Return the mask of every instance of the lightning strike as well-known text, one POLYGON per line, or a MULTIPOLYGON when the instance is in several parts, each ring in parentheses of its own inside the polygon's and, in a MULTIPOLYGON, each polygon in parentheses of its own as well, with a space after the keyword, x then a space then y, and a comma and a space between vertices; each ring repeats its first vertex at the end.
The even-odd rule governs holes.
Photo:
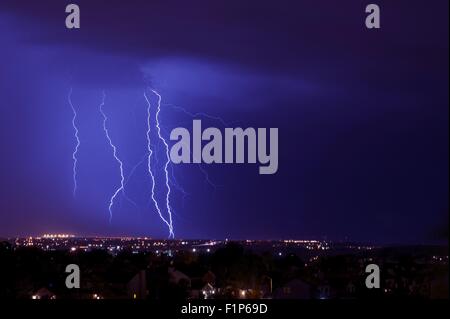
POLYGON ((76 196, 77 186, 77 165, 78 161, 77 156, 80 145, 79 132, 78 128, 76 125, 77 112, 73 105, 71 98, 73 89, 71 87, 68 96, 68 101, 73 113, 72 121, 72 125, 74 130, 74 135, 76 140, 76 144, 73 154, 72 152, 73 166, 73 194, 74 198, 76 196))
POLYGON ((151 115, 150 111, 151 105, 146 93, 144 91, 144 97, 148 105, 147 110, 147 132, 148 164, 148 171, 152 181, 151 197, 154 203, 156 209, 162 221, 168 226, 169 230, 169 237, 174 237, 173 227, 172 220, 172 214, 169 201, 170 189, 167 168, 170 160, 167 142, 165 140, 161 135, 159 123, 159 117, 160 105, 161 97, 156 91, 152 90, 153 93, 158 96, 158 100, 156 118, 156 123, 158 135, 165 145, 166 149, 167 162, 166 162, 164 167, 165 173, 167 191, 166 196, 166 206, 169 217, 169 221, 163 216, 158 202, 155 197, 155 178, 151 166, 151 161, 153 153, 151 146, 150 131, 151 133, 151 122, 150 124, 151 115))
POLYGON ((112 219, 112 208, 114 204, 116 198, 120 192, 121 192, 124 197, 132 203, 137 206, 137 204, 132 201, 125 193, 124 189, 124 185, 125 179, 123 169, 123 163, 120 159, 117 154, 117 147, 113 143, 111 138, 106 124, 108 119, 106 115, 103 110, 104 105, 106 96, 105 92, 102 92, 102 101, 99 107, 99 110, 103 117, 103 128, 106 137, 113 151, 113 156, 119 165, 120 177, 120 185, 113 194, 110 200, 108 208, 110 217, 110 223, 112 219))
POLYGON ((170 197, 171 189, 169 183, 168 165, 170 164, 169 146, 167 142, 163 137, 161 134, 160 122, 159 121, 159 116, 161 109, 161 96, 159 93, 152 89, 152 92, 158 97, 157 106, 156 120, 157 132, 159 137, 162 141, 165 147, 166 161, 164 166, 165 176, 165 181, 167 189, 166 198, 166 207, 169 217, 169 222, 171 226, 171 229, 172 237, 174 237, 172 222, 172 213, 170 205, 170 197))

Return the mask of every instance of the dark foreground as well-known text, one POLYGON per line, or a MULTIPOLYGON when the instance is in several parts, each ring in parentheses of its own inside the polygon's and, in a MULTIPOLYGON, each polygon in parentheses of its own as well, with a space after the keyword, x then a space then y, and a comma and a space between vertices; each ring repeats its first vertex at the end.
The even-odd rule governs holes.
POLYGON ((4 241, 0 247, 0 298, 6 299, 141 299, 180 302, 195 301, 202 299, 250 300, 259 299, 366 299, 435 299, 448 298, 448 248, 439 246, 394 247, 362 249, 357 247, 343 249, 331 246, 319 250, 302 247, 227 242, 219 246, 168 250, 134 250, 129 247, 122 247, 116 251, 102 248, 45 250, 41 247, 18 246, 4 241), (70 264, 77 264, 80 270, 80 288, 67 289, 65 267, 70 264), (380 270, 380 288, 366 288, 366 266, 370 264, 376 264, 380 270))

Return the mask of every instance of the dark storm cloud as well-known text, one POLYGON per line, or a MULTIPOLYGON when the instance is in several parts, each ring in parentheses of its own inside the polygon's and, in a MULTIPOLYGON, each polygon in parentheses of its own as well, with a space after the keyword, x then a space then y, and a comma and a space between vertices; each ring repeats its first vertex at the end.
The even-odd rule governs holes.
POLYGON ((80 30, 67 30, 64 25, 66 1, 13 1, 5 0, 0 7, 14 15, 22 31, 21 37, 27 43, 65 50, 55 59, 67 65, 75 79, 81 78, 104 85, 107 81, 121 85, 141 85, 143 81, 140 69, 146 62, 163 58, 180 57, 195 59, 226 66, 233 65, 244 73, 289 75, 322 85, 341 94, 347 90, 349 85, 363 93, 367 86, 380 90, 409 91, 411 81, 420 81, 410 69, 425 76, 432 73, 431 81, 444 81, 446 76, 442 71, 441 61, 448 55, 448 48, 445 44, 448 34, 445 17, 448 5, 447 1, 394 1, 383 1, 382 31, 369 33, 363 26, 365 1, 349 1, 337 3, 326 1, 283 1, 278 4, 268 1, 131 1, 77 1, 81 8, 82 26, 80 30), (87 75, 86 69, 97 70, 96 75, 87 75), (78 58, 84 54, 93 55, 90 60, 78 58), (114 68, 107 67, 112 62, 114 68), (98 55, 95 62, 95 51, 98 55))
POLYGON ((294 72, 310 69, 311 64, 330 64, 329 60, 347 62, 351 57, 370 61, 385 50, 383 43, 390 41, 400 50, 394 53, 400 55, 411 49, 416 49, 415 54, 424 55, 423 49, 430 45, 437 45, 445 50, 445 13, 442 9, 448 4, 444 1, 420 1, 412 2, 400 1, 383 3, 383 26, 390 31, 375 35, 368 34, 363 26, 365 1, 348 1, 337 4, 329 1, 283 1, 278 4, 268 1, 152 1, 77 1, 81 8, 83 27, 79 30, 65 30, 64 23, 66 1, 7 1, 2 2, 1 7, 23 18, 22 23, 30 25, 26 37, 31 41, 60 45, 64 43, 108 52, 134 56, 143 60, 153 57, 181 55, 224 60, 247 67, 252 66, 294 72), (431 38, 424 29, 433 28, 440 30, 431 38), (422 21, 428 21, 426 26, 416 22, 419 13, 422 21))

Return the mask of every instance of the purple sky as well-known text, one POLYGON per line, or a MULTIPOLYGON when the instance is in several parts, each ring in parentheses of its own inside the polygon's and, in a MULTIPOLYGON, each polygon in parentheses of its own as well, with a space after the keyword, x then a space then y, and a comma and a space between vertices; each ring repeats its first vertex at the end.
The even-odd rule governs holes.
MULTIPOLYGON (((313 238, 344 239, 382 243, 419 243, 445 239, 448 232, 448 1, 377 1, 381 8, 381 30, 367 30, 364 26, 366 1, 299 1, 195 1, 4 1, 0 2, 0 135, 0 236, 39 234, 46 232, 67 232, 92 235, 141 235, 166 238, 167 231, 149 201, 150 181, 144 164, 136 169, 127 187, 127 194, 138 204, 139 210, 122 198, 115 207, 112 224, 108 223, 108 201, 119 182, 118 169, 102 131, 102 119, 98 109, 103 89, 106 93, 105 111, 109 117, 109 127, 128 177, 133 166, 146 155, 146 106, 143 94, 147 85, 157 88, 163 97, 161 115, 164 135, 177 126, 190 127, 192 119, 172 106, 180 106, 192 113, 205 112, 222 118, 235 127, 279 127, 279 169, 276 175, 260 176, 256 165, 203 165, 201 170, 195 165, 174 166, 173 175, 187 193, 185 197, 173 186, 174 221, 176 236, 186 238, 313 238), (80 140, 77 198, 72 197, 72 154, 75 143, 71 124, 72 114, 66 97, 73 87, 73 102, 77 109, 80 140), (64 25, 66 4, 74 2, 81 7, 81 30, 67 30, 64 25), (216 187, 205 180, 205 170, 216 187)), ((202 119, 205 125, 222 127, 218 121, 202 119)))

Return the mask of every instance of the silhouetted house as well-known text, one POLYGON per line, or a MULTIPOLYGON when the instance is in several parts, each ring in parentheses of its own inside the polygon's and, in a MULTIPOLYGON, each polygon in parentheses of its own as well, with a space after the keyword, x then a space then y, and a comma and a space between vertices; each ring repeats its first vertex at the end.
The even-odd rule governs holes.
POLYGON ((168 270, 169 278, 169 282, 173 284, 180 284, 180 282, 184 282, 189 288, 191 285, 191 280, 187 275, 180 271, 176 270, 172 267, 169 267, 168 270))
POLYGON ((201 292, 204 298, 205 299, 209 299, 214 298, 215 294, 216 294, 216 290, 211 284, 207 283, 207 284, 203 286, 201 292))
POLYGON ((208 271, 202 276, 202 280, 204 284, 211 284, 209 285, 214 286, 216 281, 216 277, 214 273, 212 271, 208 271))
POLYGON ((271 277, 267 276, 263 276, 263 277, 261 280, 260 287, 261 297, 264 298, 271 298, 272 296, 272 287, 273 281, 271 277))
POLYGON ((333 297, 335 296, 333 295, 332 294, 332 290, 329 284, 322 284, 317 287, 317 298, 320 299, 329 299, 333 297))
POLYGON ((132 278, 127 284, 127 293, 130 298, 135 299, 145 299, 147 296, 147 289, 146 272, 145 270, 141 270, 134 276, 132 278))
POLYGON ((347 298, 354 298, 356 295, 356 286, 353 282, 349 282, 346 286, 345 288, 345 292, 344 297, 347 298))
POLYGON ((311 299, 312 296, 311 291, 311 286, 303 281, 299 279, 295 279, 288 282, 283 286, 278 288, 274 290, 273 297, 276 299, 311 299))
POLYGON ((1 239, 0 240, 0 250, 6 251, 10 251, 12 250, 12 246, 8 241, 1 239))
POLYGON ((446 273, 446 274, 439 276, 431 281, 430 284, 430 292, 429 297, 433 299, 448 299, 449 297, 449 280, 448 273, 446 273))
POLYGON ((206 298, 204 299, 212 298, 216 295, 217 291, 215 287, 216 276, 212 271, 208 271, 201 276, 190 278, 190 298, 195 299, 201 299, 206 298))
POLYGON ((34 299, 56 299, 56 295, 47 289, 47 288, 44 287, 39 289, 36 292, 31 295, 31 298, 34 299))

